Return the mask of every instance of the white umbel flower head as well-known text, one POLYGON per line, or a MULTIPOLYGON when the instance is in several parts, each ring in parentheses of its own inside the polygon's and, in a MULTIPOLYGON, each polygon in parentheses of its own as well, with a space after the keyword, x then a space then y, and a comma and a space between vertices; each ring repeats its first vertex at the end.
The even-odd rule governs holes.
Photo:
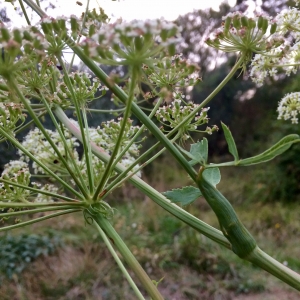
POLYGON ((292 123, 294 124, 298 124, 298 115, 300 112, 300 92, 296 92, 288 94, 279 102, 279 104, 277 111, 279 112, 278 119, 282 119, 287 120, 291 119, 292 123))

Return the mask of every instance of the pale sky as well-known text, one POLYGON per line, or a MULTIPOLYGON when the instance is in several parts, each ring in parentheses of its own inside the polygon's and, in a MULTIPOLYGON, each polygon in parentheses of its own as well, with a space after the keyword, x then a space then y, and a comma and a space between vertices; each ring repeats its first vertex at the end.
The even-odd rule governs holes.
MULTIPOLYGON (((222 0, 153 0, 120 0, 116 1, 108 0, 90 0, 90 8, 101 6, 113 21, 114 20, 121 17, 126 20, 139 19, 149 19, 160 18, 162 17, 167 20, 175 20, 179 15, 183 15, 194 10, 202 9, 210 7, 217 10, 222 0)), ((75 0, 59 1, 51 0, 52 3, 58 7, 54 10, 49 10, 46 12, 52 16, 63 15, 67 16, 71 14, 80 15, 83 10, 84 12, 87 0, 81 0, 82 6, 77 5, 75 0)), ((26 25, 14 10, 12 4, 6 2, 0 5, 6 7, 8 15, 13 21, 13 23, 21 25, 26 25)), ((227 0, 230 5, 234 5, 236 1, 234 0, 227 0)), ((14 5, 18 6, 17 0, 14 5)), ((42 8, 45 4, 41 2, 42 8)))

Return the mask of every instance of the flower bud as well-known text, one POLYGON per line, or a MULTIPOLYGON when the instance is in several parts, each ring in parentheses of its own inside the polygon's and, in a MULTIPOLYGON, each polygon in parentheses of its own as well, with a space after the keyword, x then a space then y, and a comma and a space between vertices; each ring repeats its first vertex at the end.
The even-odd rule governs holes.
POLYGON ((241 21, 239 16, 234 16, 233 21, 232 20, 234 28, 239 29, 241 26, 241 21))
POLYGON ((277 23, 273 22, 275 23, 272 23, 270 30, 270 33, 273 34, 276 32, 277 27, 277 23))
POLYGON ((77 84, 80 85, 82 84, 82 82, 80 77, 77 72, 76 74, 75 72, 74 78, 77 84))
POLYGON ((162 40, 162 41, 166 41, 168 37, 168 30, 164 29, 163 29, 160 34, 160 36, 162 40))
POLYGON ((247 27, 249 26, 248 18, 244 16, 241 18, 241 22, 242 26, 247 27))
POLYGON ((229 31, 231 24, 232 19, 229 17, 227 17, 224 24, 224 31, 227 32, 229 31))
POLYGON ((258 17, 257 25, 258 29, 262 29, 263 25, 264 20, 263 22, 264 18, 261 16, 258 17))
POLYGON ((10 40, 10 34, 7 28, 3 27, 2 26, 0 32, 1 30, 2 39, 0 40, 3 40, 7 42, 10 40))
POLYGON ((67 30, 66 25, 66 20, 62 18, 59 18, 57 21, 58 25, 60 29, 60 30, 65 31, 67 30))
POLYGON ((140 51, 143 49, 143 39, 140 37, 136 37, 134 38, 135 50, 140 51))
POLYGON ((172 56, 176 54, 176 48, 175 44, 170 44, 168 47, 169 56, 170 54, 172 56))
POLYGON ((172 61, 170 58, 167 58, 165 61, 165 67, 168 69, 171 67, 172 61))
POLYGON ((249 27, 250 29, 254 29, 256 27, 256 23, 251 17, 249 20, 248 18, 249 27))
POLYGON ((14 40, 20 44, 22 43, 22 35, 19 29, 14 29, 13 32, 14 40))
POLYGON ((20 52, 20 44, 13 40, 10 40, 7 44, 6 49, 9 54, 13 57, 15 58, 20 52))
POLYGON ((100 46, 96 48, 97 53, 98 53, 101 58, 106 59, 106 53, 100 46))
POLYGON ((52 21, 51 23, 47 21, 48 22, 42 22, 41 25, 43 31, 45 35, 50 34, 52 34, 52 28, 53 30, 52 21))
POLYGON ((33 39, 31 35, 28 31, 25 30, 23 33, 23 35, 24 39, 28 41, 32 41, 33 39))
POLYGON ((89 34, 88 32, 89 37, 93 36, 96 32, 96 29, 94 24, 91 24, 89 28, 89 34))
POLYGON ((263 33, 267 33, 266 32, 268 28, 268 19, 264 18, 263 21, 262 29, 263 33))
POLYGON ((91 84, 90 80, 86 74, 87 73, 83 73, 83 76, 82 77, 86 85, 89 86, 91 84))
POLYGON ((61 29, 60 28, 59 24, 58 24, 57 20, 53 20, 52 25, 54 30, 58 33, 59 33, 61 29))

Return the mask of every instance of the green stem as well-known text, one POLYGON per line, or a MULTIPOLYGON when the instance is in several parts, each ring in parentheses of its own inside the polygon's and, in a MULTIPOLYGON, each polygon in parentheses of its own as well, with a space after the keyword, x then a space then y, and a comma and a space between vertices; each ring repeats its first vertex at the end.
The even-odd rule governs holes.
POLYGON ((280 279, 284 282, 296 289, 300 291, 300 274, 297 273, 280 263, 276 260, 263 251, 258 247, 256 247, 253 251, 246 259, 256 265, 265 270, 276 277, 280 279))
MULTIPOLYGON (((121 152, 118 156, 113 165, 112 164, 112 169, 114 169, 116 164, 118 163, 131 146, 137 138, 141 135, 145 128, 145 125, 142 125, 134 136, 131 140, 121 152)), ((154 115, 162 102, 162 98, 160 98, 157 102, 155 106, 148 117, 151 119, 154 115)), ((140 161, 135 161, 135 162, 132 167, 140 162, 141 155, 138 160, 140 161)))
MULTIPOLYGON (((166 149, 167 148, 164 148, 159 151, 153 156, 145 162, 137 169, 133 171, 127 176, 126 176, 142 159, 148 155, 148 151, 146 152, 137 159, 134 162, 134 163, 129 166, 124 172, 119 174, 106 188, 106 195, 111 192, 130 178, 145 167, 147 165, 153 161, 163 153, 166 149)), ((179 136, 179 134, 174 138, 172 140, 174 143, 179 136)))
POLYGON ((69 210, 65 210, 62 212, 55 213, 38 218, 28 221, 22 222, 17 224, 4 227, 0 228, 0 232, 11 230, 17 228, 22 227, 36 223, 42 221, 52 218, 62 215, 71 213, 81 211, 78 209, 67 209, 69 210))
POLYGON ((99 214, 95 215, 96 214, 91 214, 92 217, 99 226, 113 243, 118 250, 121 254, 126 262, 136 275, 139 279, 148 293, 152 298, 154 300, 163 300, 163 298, 152 281, 148 276, 144 270, 140 265, 134 256, 118 234, 106 218, 99 214))
MULTIPOLYGON (((98 109, 86 108, 86 111, 100 113, 110 113, 121 112, 125 111, 125 108, 115 109, 106 110, 98 109)), ((75 109, 75 107, 74 106, 70 106, 70 107, 67 108, 69 109, 75 109)))
POLYGON ((31 0, 24 0, 24 2, 36 12, 41 18, 46 17, 47 17, 47 14, 37 5, 31 0))
POLYGON ((139 162, 137 160, 131 165, 122 173, 119 174, 106 188, 106 194, 101 198, 103 199, 109 193, 113 192, 113 191, 124 183, 141 170, 147 165, 163 153, 166 149, 167 148, 163 148, 147 161, 142 164, 138 169, 134 170, 131 169, 139 162), (128 176, 127 174, 132 170, 132 171, 128 176))
POLYGON ((98 196, 106 184, 110 174, 113 169, 112 167, 116 157, 118 154, 122 141, 124 133, 128 119, 131 109, 133 103, 132 103, 134 96, 134 89, 136 84, 137 78, 137 73, 135 69, 131 70, 132 75, 130 84, 128 100, 126 104, 126 108, 122 121, 120 128, 120 132, 119 134, 110 158, 107 164, 105 171, 99 184, 94 194, 93 199, 95 201, 97 200, 98 196))
MULTIPOLYGON (((128 180, 142 192, 150 198, 156 203, 164 209, 182 221, 219 244, 231 249, 231 245, 221 232, 190 214, 169 200, 160 193, 150 186, 137 176, 133 176, 128 180)), ((79 129, 70 121, 61 108, 57 107, 54 112, 57 117, 72 133, 77 139, 81 140, 82 138, 79 129)), ((93 153, 104 162, 107 163, 110 158, 108 154, 101 148, 92 142, 91 143, 91 148, 93 153)), ((122 164, 118 163, 116 166, 116 170, 119 174, 123 172, 127 169, 122 164)))
POLYGON ((96 226, 103 240, 116 262, 118 266, 121 270, 123 274, 127 280, 134 291, 139 300, 145 300, 145 299, 134 282, 130 275, 124 266, 122 262, 115 251, 106 235, 97 222, 95 222, 95 226, 96 226))
POLYGON ((1 219, 3 217, 8 217, 29 214, 33 214, 43 212, 59 210, 74 209, 74 207, 70 205, 66 205, 64 206, 50 207, 34 209, 20 211, 14 212, 16 211, 12 212, 1 213, 0 215, 1 219))
POLYGON ((87 168, 90 167, 91 167, 91 168, 90 172, 87 172, 89 185, 89 191, 91 195, 94 191, 94 169, 92 168, 93 163, 92 162, 92 155, 90 143, 87 141, 90 141, 90 137, 89 130, 88 122, 85 108, 83 106, 82 111, 83 119, 85 131, 85 134, 87 142, 87 151, 88 155, 86 155, 86 159, 88 159, 87 168))
POLYGON ((81 191, 85 197, 88 197, 88 191, 85 183, 81 173, 71 152, 70 148, 67 143, 66 139, 59 125, 56 120, 54 115, 48 103, 45 98, 41 94, 41 100, 43 101, 44 107, 46 107, 48 113, 56 129, 60 136, 62 142, 63 142, 66 154, 68 153, 69 158, 71 158, 71 162, 75 170, 75 175, 72 170, 69 166, 64 156, 62 156, 65 162, 64 164, 69 172, 70 175, 73 179, 78 187, 81 191))
POLYGON ((7 180, 0 178, 0 182, 3 182, 8 184, 14 186, 28 190, 38 193, 53 197, 54 198, 56 198, 70 202, 77 202, 79 201, 62 195, 56 194, 31 187, 20 184, 7 180))
MULTIPOLYGON (((52 207, 56 206, 58 207, 68 205, 64 202, 60 202, 42 203, 30 203, 32 202, 24 203, 14 203, 10 202, 4 203, 5 202, 0 202, 0 207, 3 208, 18 208, 37 207, 52 207)), ((82 202, 75 202, 77 203, 67 204, 75 207, 83 208, 86 207, 82 202)))
MULTIPOLYGON (((88 146, 89 141, 87 140, 86 131, 88 131, 88 128, 85 128, 84 123, 82 117, 81 107, 76 94, 74 90, 65 65, 61 57, 58 54, 57 58, 62 68, 63 68, 64 76, 68 88, 71 94, 72 99, 75 105, 76 110, 76 114, 79 126, 83 137, 82 142, 83 148, 83 152, 87 166, 87 173, 89 181, 89 185, 91 183, 90 180, 93 176, 93 169, 91 163, 91 161, 89 155, 89 144, 88 146)), ((90 196, 85 196, 87 197, 85 198, 90 200, 90 196)), ((95 187, 90 185, 90 189, 95 187)))
MULTIPOLYGON (((90 0, 87 1, 87 2, 85 11, 84 16, 82 23, 82 27, 81 28, 80 33, 77 39, 77 43, 79 43, 83 32, 86 21, 87 16, 89 9, 90 0)), ((69 71, 70 73, 74 62, 75 57, 75 53, 73 53, 71 61, 69 67, 69 71)))
POLYGON ((19 0, 19 3, 23 13, 25 17, 26 21, 29 26, 31 25, 31 23, 29 19, 25 8, 22 0, 19 0))

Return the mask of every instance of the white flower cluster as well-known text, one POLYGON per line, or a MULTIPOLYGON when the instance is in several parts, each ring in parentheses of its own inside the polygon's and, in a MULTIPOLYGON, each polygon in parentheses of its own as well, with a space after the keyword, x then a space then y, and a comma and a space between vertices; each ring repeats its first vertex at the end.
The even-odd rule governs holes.
MULTIPOLYGON (((36 182, 31 182, 31 176, 28 163, 21 160, 14 160, 16 161, 11 161, 7 164, 5 166, 0 178, 1 179, 22 185, 26 187, 31 185, 32 187, 40 190, 49 192, 57 194, 59 188, 52 184, 43 184, 36 182)), ((28 201, 33 202, 53 202, 52 196, 33 192, 25 188, 20 187, 4 182, 0 182, 0 193, 1 201, 12 202, 24 202, 28 201)))
MULTIPOLYGON (((117 120, 118 121, 112 120, 102 123, 100 127, 97 128, 98 137, 94 142, 99 146, 110 152, 112 152, 118 139, 121 126, 122 117, 117 120)), ((126 123, 125 129, 121 143, 119 152, 121 152, 129 143, 131 139, 136 133, 139 129, 139 126, 133 126, 132 123, 133 121, 129 118, 126 123)), ((128 155, 139 156, 139 146, 136 144, 132 144, 128 150, 128 155)))
POLYGON ((278 119, 290 120, 288 119, 290 119, 293 124, 298 124, 298 116, 300 112, 300 92, 296 92, 288 94, 279 102, 278 110, 277 108, 278 114, 279 112, 278 119))
MULTIPOLYGON (((145 83, 150 83, 150 85, 159 89, 157 92, 158 96, 165 98, 171 97, 178 98, 176 95, 182 90, 195 85, 201 81, 201 78, 199 78, 199 68, 197 65, 188 63, 187 60, 182 58, 182 54, 178 54, 171 57, 165 57, 162 59, 157 60, 150 66, 143 66, 143 70, 147 76, 147 81, 145 78, 145 83)), ((152 91, 152 97, 155 92, 156 91, 152 91)))
POLYGON ((277 24, 277 32, 283 35, 287 33, 291 34, 296 40, 299 40, 300 36, 300 31, 299 33, 300 25, 300 11, 296 8, 289 8, 281 11, 276 17, 275 21, 277 24))
POLYGON ((5 132, 10 134, 14 134, 14 131, 17 129, 25 122, 26 116, 22 111, 22 106, 21 104, 11 103, 1 103, 0 101, 0 126, 5 132))
POLYGON ((67 99, 69 103, 72 98, 72 93, 74 91, 77 101, 79 101, 81 106, 85 106, 87 102, 89 102, 95 99, 95 94, 99 91, 103 91, 101 96, 105 95, 108 88, 106 86, 102 86, 98 78, 94 77, 93 79, 91 74, 86 72, 73 72, 68 75, 70 81, 72 85, 72 92, 69 90, 67 82, 65 75, 61 75, 58 81, 57 88, 56 92, 53 93, 57 100, 58 97, 60 103, 66 103, 67 99))
POLYGON ((277 25, 276 32, 273 37, 273 44, 281 46, 276 48, 272 47, 268 47, 269 50, 263 53, 256 54, 251 63, 251 71, 250 75, 254 81, 260 86, 263 84, 264 79, 268 76, 273 76, 278 72, 278 68, 282 69, 288 76, 292 73, 296 73, 300 64, 300 11, 296 8, 290 8, 281 11, 276 17, 274 21, 277 25), (294 41, 291 46, 289 41, 294 41))
MULTIPOLYGON (((275 38, 278 40, 274 43, 280 44, 280 47, 275 48, 271 47, 268 48, 269 50, 263 53, 256 54, 251 63, 251 70, 250 75, 252 79, 258 86, 262 86, 263 83, 267 76, 274 77, 280 69, 289 77, 292 73, 296 74, 299 69, 300 63, 300 12, 298 8, 287 8, 289 9, 282 10, 276 17, 274 21, 277 25, 275 38), (285 43, 281 43, 283 39, 285 43)), ((300 110, 299 97, 299 92, 287 94, 279 103, 278 110, 278 119, 291 120, 293 124, 298 124, 298 115, 300 110)), ((298 5, 300 1, 296 1, 298 5)))
MULTIPOLYGON (((60 175, 67 175, 67 171, 62 164, 59 159, 56 153, 49 142, 44 136, 42 132, 37 128, 35 128, 28 133, 21 145, 28 150, 35 158, 41 162, 49 168, 54 172, 60 175)), ((56 146, 63 157, 68 158, 69 156, 58 132, 45 129, 52 141, 56 146)), ((75 148, 80 145, 75 138, 66 130, 65 132, 65 136, 68 147, 72 154, 72 159, 78 160, 79 156, 75 148)), ((39 166, 36 162, 32 162, 32 166, 34 174, 45 174, 44 169, 39 166)), ((18 152, 22 160, 28 162, 31 160, 21 151, 18 152)))
POLYGON ((246 55, 246 59, 251 58, 253 52, 256 53, 263 53, 271 47, 276 49, 280 44, 274 42, 270 38, 275 32, 277 24, 271 22, 270 18, 264 15, 260 15, 254 18, 249 18, 240 12, 229 13, 229 14, 223 18, 224 21, 221 28, 217 29, 212 37, 207 39, 206 43, 215 48, 227 52, 237 52, 246 55), (269 29, 270 34, 266 34, 269 29))
MULTIPOLYGON (((40 189, 41 191, 48 192, 55 194, 57 194, 59 189, 58 188, 58 187, 53 184, 45 184, 43 185, 39 183, 35 182, 33 182, 32 185, 36 188, 40 189)), ((41 193, 38 193, 34 198, 34 202, 39 203, 49 203, 54 202, 54 200, 52 196, 41 193)))
MULTIPOLYGON (((4 171, 2 172, 1 179, 13 182, 21 185, 28 186, 30 182, 31 175, 29 171, 29 167, 27 163, 20 160, 11 161, 4 166, 4 171)), ((27 199, 30 195, 30 191, 20 187, 3 182, 0 182, 0 195, 1 201, 10 202, 22 202, 27 201, 27 199)))
MULTIPOLYGON (((175 100, 170 104, 159 108, 156 114, 157 119, 164 125, 171 128, 175 128, 179 124, 193 111, 199 107, 199 104, 190 103, 186 105, 179 99, 175 100)), ((208 123, 207 110, 208 112, 209 108, 204 108, 195 115, 194 119, 180 127, 178 130, 181 139, 186 140, 190 138, 189 132, 205 132, 212 135, 212 132, 218 130, 218 126, 213 126, 212 128, 208 127, 204 130, 198 130, 198 127, 204 124, 208 123)))

